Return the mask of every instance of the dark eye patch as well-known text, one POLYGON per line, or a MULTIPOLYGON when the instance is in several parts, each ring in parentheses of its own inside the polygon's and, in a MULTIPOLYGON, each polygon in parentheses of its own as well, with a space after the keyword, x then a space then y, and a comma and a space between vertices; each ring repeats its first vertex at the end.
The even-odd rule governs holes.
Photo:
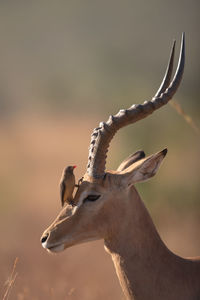
POLYGON ((88 201, 95 201, 100 198, 101 195, 89 195, 83 200, 83 204, 84 203, 88 201))

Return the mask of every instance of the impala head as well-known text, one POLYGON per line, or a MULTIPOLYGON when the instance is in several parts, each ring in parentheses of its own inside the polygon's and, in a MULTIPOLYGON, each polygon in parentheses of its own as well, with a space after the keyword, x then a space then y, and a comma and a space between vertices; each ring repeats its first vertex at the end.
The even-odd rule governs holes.
POLYGON ((58 252, 73 245, 85 242, 91 240, 104 239, 108 239, 117 223, 124 218, 128 210, 130 201, 134 201, 134 196, 130 197, 130 190, 135 183, 147 180, 155 175, 161 163, 167 152, 167 148, 146 158, 143 151, 139 151, 125 159, 120 165, 116 171, 109 172, 105 170, 107 153, 111 140, 118 130, 123 127, 146 117, 165 104, 173 97, 181 81, 183 73, 185 56, 184 36, 183 34, 178 65, 174 77, 171 82, 175 45, 174 41, 166 72, 161 85, 156 94, 151 101, 146 101, 140 105, 132 105, 128 110, 121 110, 114 116, 110 116, 107 122, 103 122, 92 132, 89 154, 88 163, 85 175, 80 181, 72 203, 66 203, 54 222, 45 231, 41 239, 43 247, 52 252, 58 252))

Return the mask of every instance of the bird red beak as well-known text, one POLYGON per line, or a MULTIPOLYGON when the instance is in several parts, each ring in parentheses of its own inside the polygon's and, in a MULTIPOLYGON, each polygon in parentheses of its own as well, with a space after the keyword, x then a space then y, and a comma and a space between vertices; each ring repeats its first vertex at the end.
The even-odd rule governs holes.
POLYGON ((75 165, 73 166, 74 170, 77 166, 75 165))

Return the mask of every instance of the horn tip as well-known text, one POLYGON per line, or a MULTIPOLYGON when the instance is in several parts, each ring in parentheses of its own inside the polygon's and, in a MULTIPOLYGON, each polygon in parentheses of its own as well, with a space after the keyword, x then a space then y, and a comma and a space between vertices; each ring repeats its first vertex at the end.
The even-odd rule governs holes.
POLYGON ((168 151, 168 149, 166 148, 161 151, 163 155, 163 156, 167 156, 166 155, 168 151))

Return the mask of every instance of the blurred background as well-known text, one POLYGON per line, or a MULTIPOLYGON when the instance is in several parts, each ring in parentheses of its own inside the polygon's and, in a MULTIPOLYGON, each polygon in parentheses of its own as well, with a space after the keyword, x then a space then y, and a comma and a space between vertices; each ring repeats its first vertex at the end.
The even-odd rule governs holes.
MULTIPOLYGON (((103 250, 103 240, 74 247, 58 255, 50 255, 41 247, 39 239, 43 231, 53 220, 60 210, 59 188, 58 184, 63 169, 67 164, 77 164, 76 175, 77 180, 84 174, 86 165, 91 131, 101 121, 106 121, 109 115, 117 113, 119 109, 151 99, 159 86, 164 73, 173 39, 177 39, 177 54, 179 49, 182 30, 186 32, 186 66, 183 81, 174 99, 192 119, 199 128, 200 95, 199 74, 199 0, 186 1, 102 0, 75 0, 6 1, 2 0, 0 6, 0 145, 1 157, 0 180, 0 226, 1 230, 0 255, 0 299, 4 295, 15 258, 19 258, 16 270, 18 274, 9 296, 11 300, 42 299, 124 300, 110 256, 103 250)), ((168 147, 169 152, 157 176, 148 182, 136 185, 163 240, 172 251, 179 255, 186 256, 200 255, 200 244, 199 229, 200 223, 199 174, 200 168, 199 151, 200 141, 199 136, 172 107, 168 105, 145 120, 122 130, 115 138, 111 145, 108 160, 108 169, 115 169, 126 156, 139 149, 144 149, 147 155, 168 147)))

